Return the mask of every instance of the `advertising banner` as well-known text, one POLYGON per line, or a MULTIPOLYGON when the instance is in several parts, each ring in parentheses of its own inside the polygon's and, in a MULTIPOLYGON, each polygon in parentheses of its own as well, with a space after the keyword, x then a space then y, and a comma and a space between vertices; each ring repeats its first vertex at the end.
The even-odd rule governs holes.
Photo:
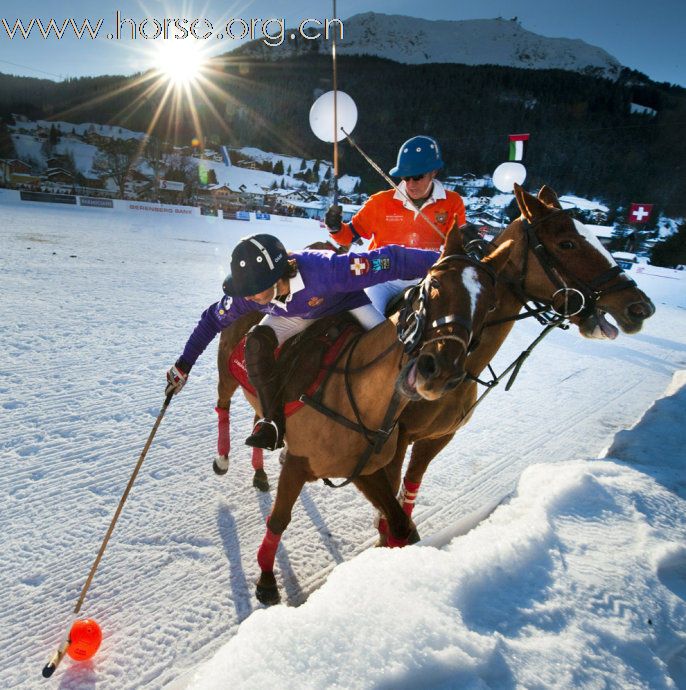
POLYGON ((87 197, 79 197, 79 202, 81 206, 85 207, 108 208, 114 208, 113 200, 109 198, 87 197))
POLYGON ((76 205, 76 196, 72 195, 56 194, 43 192, 21 191, 20 196, 21 200, 26 201, 31 201, 55 203, 67 204, 72 205, 76 205))

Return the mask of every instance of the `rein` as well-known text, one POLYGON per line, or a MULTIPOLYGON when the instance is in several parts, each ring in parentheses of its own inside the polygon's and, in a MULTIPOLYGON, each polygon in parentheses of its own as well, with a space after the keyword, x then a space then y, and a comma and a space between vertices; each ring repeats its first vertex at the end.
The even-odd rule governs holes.
POLYGON ((359 367, 351 368, 352 356, 364 333, 357 333, 346 345, 338 357, 337 362, 347 354, 344 367, 340 369, 333 365, 329 367, 325 379, 315 393, 311 396, 303 395, 300 400, 322 414, 345 427, 363 435, 368 445, 359 457, 351 475, 341 483, 335 485, 329 478, 323 478, 324 483, 331 488, 340 488, 354 481, 361 473, 369 461, 373 453, 379 453, 395 428, 397 421, 395 417, 401 402, 401 396, 395 389, 379 429, 375 430, 370 429, 364 424, 352 390, 350 375, 366 370, 383 359, 398 346, 398 342, 393 343, 370 361, 359 367), (343 373, 347 397, 355 415, 356 423, 323 404, 323 394, 327 383, 333 373, 343 373))
MULTIPOLYGON (((379 453, 397 425, 396 416, 403 397, 398 391, 394 391, 379 429, 372 430, 364 424, 360 410, 353 393, 350 374, 364 371, 383 359, 399 345, 395 341, 370 361, 358 367, 351 367, 353 355, 363 335, 359 333, 348 342, 334 364, 327 368, 327 375, 313 396, 301 395, 301 401, 339 424, 364 436, 367 446, 358 459, 351 476, 337 485, 327 478, 323 478, 324 483, 331 488, 340 488, 349 484, 359 477, 373 454, 379 453), (333 373, 343 373, 347 397, 355 417, 353 421, 324 405, 323 398, 326 385, 333 373), (341 368, 335 365, 346 355, 345 365, 341 368)), ((426 326, 426 307, 428 300, 427 276, 425 280, 407 290, 397 325, 398 337, 403 346, 404 356, 411 354, 422 344, 451 339, 456 340, 468 351, 472 340, 472 323, 457 314, 452 314, 436 319, 426 326), (466 340, 452 333, 426 340, 427 333, 448 324, 457 324, 464 328, 469 336, 466 340)), ((444 257, 431 268, 444 268, 446 264, 458 259, 487 272, 495 285, 496 275, 492 269, 474 256, 454 254, 444 257)))
MULTIPOLYGON (((505 387, 506 392, 511 389, 521 368, 535 347, 551 332, 556 328, 567 330, 569 326, 569 318, 574 315, 591 312, 602 295, 636 286, 636 282, 629 278, 619 266, 614 266, 591 279, 587 282, 574 275, 567 276, 570 281, 582 289, 568 287, 561 273, 566 271, 555 257, 545 248, 534 229, 553 215, 567 212, 563 209, 557 209, 550 214, 531 223, 527 219, 522 219, 526 244, 523 264, 519 277, 514 281, 504 281, 510 288, 521 302, 525 312, 515 315, 487 322, 484 327, 488 327, 533 317, 545 328, 520 355, 497 377, 489 362, 487 366, 492 378, 489 382, 467 373, 466 378, 487 388, 466 412, 465 417, 477 407, 486 396, 512 371, 511 375, 505 387), (527 294, 525 285, 528 262, 528 249, 533 251, 539 263, 556 290, 551 301, 545 302, 531 297, 527 294), (569 309, 568 293, 580 295, 581 301, 573 311, 569 309), (565 309, 559 311, 555 304, 555 295, 563 293, 565 309), (626 280, 603 289, 602 286, 620 276, 625 276, 626 280), (532 308, 529 303, 536 305, 532 308)), ((472 245, 474 254, 483 254, 483 245, 487 243, 480 238, 473 238, 466 246, 472 245)), ((498 246, 489 241, 491 246, 498 246)))

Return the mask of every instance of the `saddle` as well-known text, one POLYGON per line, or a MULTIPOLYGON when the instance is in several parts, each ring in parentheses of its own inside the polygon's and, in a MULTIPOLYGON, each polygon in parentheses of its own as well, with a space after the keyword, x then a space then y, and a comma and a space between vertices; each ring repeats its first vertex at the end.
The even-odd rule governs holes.
MULTIPOLYGON (((312 396, 323 383, 327 373, 336 363, 346 344, 356 334, 362 332, 362 327, 348 312, 320 319, 316 321, 306 329, 292 337, 276 350, 276 363, 281 379, 284 383, 284 410, 287 417, 293 414, 305 404, 299 399, 303 395, 312 396)), ((229 357, 229 370, 232 375, 245 390, 252 395, 256 395, 256 391, 250 383, 245 364, 245 336, 235 347, 229 357)))

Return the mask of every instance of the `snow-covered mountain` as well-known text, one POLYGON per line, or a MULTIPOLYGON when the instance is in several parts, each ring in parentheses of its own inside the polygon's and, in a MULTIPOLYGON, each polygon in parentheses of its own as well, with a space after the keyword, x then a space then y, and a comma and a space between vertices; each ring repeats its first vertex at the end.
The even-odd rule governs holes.
MULTIPOLYGON (((578 39, 556 38, 545 37, 524 29, 516 19, 442 20, 427 20, 414 17, 367 12, 344 19, 344 39, 336 44, 338 54, 372 55, 408 64, 433 63, 460 63, 470 65, 491 64, 514 67, 536 69, 558 68, 571 71, 590 72, 614 79, 622 69, 620 62, 604 50, 578 39)), ((286 41, 276 49, 258 40, 241 47, 239 51, 270 59, 278 59, 311 51, 313 42, 302 39, 286 41)), ((320 52, 330 51, 331 41, 317 41, 320 52)), ((297 33, 291 30, 287 35, 297 33)))

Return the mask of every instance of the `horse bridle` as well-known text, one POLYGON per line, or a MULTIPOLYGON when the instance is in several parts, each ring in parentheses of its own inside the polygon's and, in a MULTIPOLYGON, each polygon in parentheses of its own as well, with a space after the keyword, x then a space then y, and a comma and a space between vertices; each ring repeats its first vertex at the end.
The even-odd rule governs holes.
POLYGON ((563 209, 557 209, 550 214, 532 223, 525 219, 521 219, 527 244, 521 274, 517 285, 528 301, 543 302, 537 298, 531 299, 527 294, 525 284, 527 271, 528 249, 532 250, 545 274, 556 289, 548 305, 557 315, 565 318, 592 313, 599 299, 604 295, 637 286, 635 281, 629 278, 620 266, 614 266, 587 281, 569 272, 543 244, 534 229, 553 215, 567 212, 563 209), (612 285, 607 284, 621 276, 627 279, 612 285), (570 287, 564 279, 571 283, 574 287, 570 287))
MULTIPOLYGON (((428 288, 431 275, 429 274, 425 279, 416 285, 409 287, 405 292, 403 305, 399 313, 397 328, 398 338, 402 343, 406 354, 412 354, 421 346, 438 341, 455 340, 462 343, 468 353, 478 344, 473 337, 473 322, 455 313, 438 318, 427 325, 427 318, 428 288), (463 328, 467 334, 466 340, 452 332, 432 338, 428 338, 428 334, 441 327, 449 324, 454 324, 463 328)), ((444 268, 446 264, 456 260, 463 261, 474 267, 487 273, 494 286, 497 278, 495 273, 489 265, 482 262, 476 257, 465 254, 453 254, 442 257, 431 269, 444 268)))

